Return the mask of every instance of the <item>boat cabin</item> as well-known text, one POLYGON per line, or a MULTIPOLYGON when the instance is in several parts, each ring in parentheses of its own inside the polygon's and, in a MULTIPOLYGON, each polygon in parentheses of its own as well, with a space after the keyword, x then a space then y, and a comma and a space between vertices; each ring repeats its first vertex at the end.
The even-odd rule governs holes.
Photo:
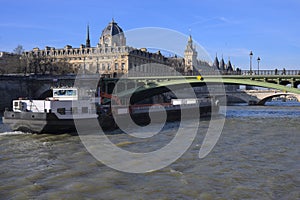
POLYGON ((48 98, 51 100, 78 100, 78 93, 77 88, 53 88, 52 91, 53 89, 53 94, 52 98, 48 98))
POLYGON ((82 115, 82 116, 86 115, 95 114, 96 110, 94 101, 90 99, 88 100, 78 100, 78 92, 77 88, 52 88, 53 93, 52 97, 49 97, 44 100, 33 100, 23 99, 13 100, 13 112, 23 112, 46 113, 54 113, 60 118, 67 118, 73 115, 82 115))

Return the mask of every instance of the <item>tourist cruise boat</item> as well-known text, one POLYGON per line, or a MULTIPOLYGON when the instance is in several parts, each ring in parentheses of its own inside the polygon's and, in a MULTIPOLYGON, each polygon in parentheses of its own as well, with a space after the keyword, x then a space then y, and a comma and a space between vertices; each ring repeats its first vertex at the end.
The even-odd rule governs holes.
POLYGON ((134 122, 139 125, 149 124, 151 121, 149 114, 150 111, 152 116, 161 116, 162 112, 167 113, 166 121, 172 121, 181 120, 181 116, 182 112, 189 112, 188 117, 194 117, 195 109, 199 109, 201 117, 210 115, 213 113, 218 112, 218 107, 217 102, 210 98, 192 99, 172 99, 170 103, 154 104, 142 104, 127 106, 127 107, 120 105, 113 106, 101 104, 101 97, 89 97, 81 100, 78 96, 78 88, 52 88, 52 97, 49 97, 44 100, 37 100, 23 99, 13 100, 12 111, 5 110, 3 118, 3 123, 9 125, 13 131, 14 130, 37 133, 65 133, 76 132, 75 122, 77 123, 84 124, 84 127, 91 129, 99 129, 99 124, 104 129, 114 129, 118 127, 114 119, 116 117, 122 120, 130 116, 134 122), (95 123, 95 119, 97 119, 99 123, 95 123))

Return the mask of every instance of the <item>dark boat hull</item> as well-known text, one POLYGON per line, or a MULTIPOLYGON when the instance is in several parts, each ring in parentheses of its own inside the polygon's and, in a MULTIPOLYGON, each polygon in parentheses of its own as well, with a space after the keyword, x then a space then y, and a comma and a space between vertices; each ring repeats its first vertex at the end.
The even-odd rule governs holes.
MULTIPOLYGON (((54 113, 45 113, 25 112, 21 112, 5 111, 3 118, 3 123, 8 124, 13 131, 19 131, 37 133, 48 133, 52 134, 71 133, 76 133, 76 128, 75 123, 73 119, 58 119, 54 113)), ((113 117, 109 115, 100 115, 98 118, 98 124, 95 120, 89 119, 76 119, 76 123, 83 124, 86 129, 99 129, 99 124, 103 130, 110 130, 118 128, 115 122, 113 117)), ((180 110, 180 109, 171 110, 167 111, 167 117, 166 121, 181 121, 182 112, 188 113, 188 118, 192 118, 199 117, 195 111, 195 108, 194 108, 180 110)), ((149 113, 137 113, 130 116, 136 124, 141 125, 148 125, 151 121, 149 113)), ((199 109, 200 113, 200 117, 210 116, 212 112, 213 113, 218 113, 218 108, 210 105, 208 106, 200 106, 199 109)), ((154 112, 156 113, 151 113, 153 122, 159 123, 160 121, 155 121, 163 114, 160 112, 154 112)), ((121 117, 128 117, 128 115, 124 116, 117 116, 121 119, 118 121, 127 121, 121 117)))
POLYGON ((3 122, 4 124, 8 124, 13 131, 19 131, 37 133, 57 133, 55 134, 63 133, 67 133, 76 132, 76 128, 74 124, 74 120, 70 119, 58 119, 55 114, 51 113, 39 113, 25 112, 21 112, 5 111, 4 114, 3 118, 3 122))
MULTIPOLYGON (((178 108, 180 109, 168 110, 167 112, 166 122, 178 121, 185 120, 181 118, 185 115, 185 119, 197 118, 201 117, 202 118, 209 117, 213 114, 219 113, 218 112, 220 107, 216 106, 211 106, 211 104, 207 104, 209 105, 203 105, 199 107, 199 112, 195 112, 197 108, 193 107, 187 108, 181 110, 179 106, 178 108)), ((157 112, 151 113, 151 119, 148 111, 144 113, 135 113, 130 115, 130 116, 134 122, 138 125, 144 126, 150 123, 162 123, 161 119, 163 114, 164 116, 164 112, 157 112)), ((106 116, 99 119, 100 124, 103 130, 119 128, 115 122, 114 118, 110 116, 106 116)), ((119 118, 118 122, 124 123, 125 122, 126 123, 128 115, 124 115, 124 116, 121 115, 117 117, 119 118)))

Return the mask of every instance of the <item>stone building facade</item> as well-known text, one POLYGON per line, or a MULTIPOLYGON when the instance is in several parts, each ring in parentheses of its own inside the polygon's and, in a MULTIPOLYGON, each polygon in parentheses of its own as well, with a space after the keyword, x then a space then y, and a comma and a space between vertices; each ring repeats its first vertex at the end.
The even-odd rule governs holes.
MULTIPOLYGON (((92 47, 90 42, 89 25, 87 28, 87 36, 85 45, 81 44, 79 48, 74 48, 68 44, 63 48, 45 47, 45 49, 34 48, 32 51, 28 51, 24 53, 25 60, 29 60, 35 57, 43 58, 52 63, 58 63, 60 62, 67 63, 76 71, 80 70, 84 73, 98 73, 112 77, 116 77, 125 74, 135 75, 150 74, 155 76, 158 75, 169 75, 164 73, 164 71, 160 71, 159 67, 153 67, 159 65, 165 65, 170 66, 180 73, 185 75, 192 74, 196 74, 200 73, 199 66, 209 69, 213 69, 207 62, 198 60, 196 48, 193 45, 192 37, 190 35, 184 54, 184 58, 174 57, 166 57, 159 51, 155 53, 147 51, 145 48, 139 49, 132 47, 126 45, 126 37, 121 27, 113 20, 103 29, 103 30, 96 47, 92 47)), ((214 70, 220 70, 218 67, 214 70)))

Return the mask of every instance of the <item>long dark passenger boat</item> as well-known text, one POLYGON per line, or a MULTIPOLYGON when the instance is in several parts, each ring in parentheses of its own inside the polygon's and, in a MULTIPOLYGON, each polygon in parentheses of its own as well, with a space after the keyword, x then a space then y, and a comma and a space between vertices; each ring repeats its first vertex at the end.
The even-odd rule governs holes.
POLYGON ((172 121, 181 120, 181 112, 190 112, 192 117, 193 117, 192 113, 195 113, 195 109, 199 109, 201 117, 210 115, 214 112, 218 112, 218 105, 212 98, 190 99, 172 99, 170 103, 156 104, 142 104, 125 107, 121 105, 117 106, 101 105, 101 98, 93 97, 86 99, 78 99, 78 88, 53 88, 52 91, 53 95, 43 100, 35 100, 23 99, 13 100, 12 110, 5 110, 3 118, 3 123, 8 124, 13 131, 20 131, 38 133, 52 133, 56 134, 61 133, 67 133, 76 132, 75 120, 80 123, 91 129, 99 129, 99 125, 104 129, 114 129, 118 127, 113 117, 122 118, 130 116, 137 125, 144 125, 150 123, 149 111, 154 116, 160 116, 163 112, 167 112, 167 121, 172 121), (98 119, 98 124, 94 124, 95 120, 91 119, 98 119))

